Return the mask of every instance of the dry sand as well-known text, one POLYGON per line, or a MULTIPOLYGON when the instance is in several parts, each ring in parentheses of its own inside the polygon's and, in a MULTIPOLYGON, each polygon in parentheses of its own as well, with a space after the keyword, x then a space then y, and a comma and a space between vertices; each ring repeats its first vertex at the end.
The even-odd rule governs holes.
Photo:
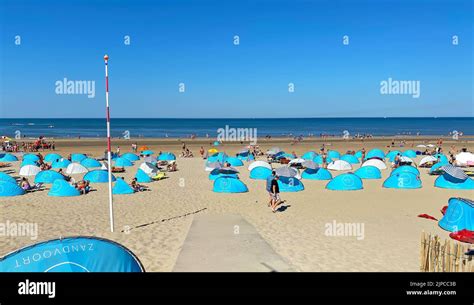
MULTIPOLYGON (((107 184, 93 184, 95 191, 83 196, 58 198, 47 196, 47 190, 20 196, 0 199, 0 222, 34 222, 38 224, 39 234, 37 241, 33 241, 28 237, 0 238, 0 256, 35 242, 66 236, 81 235, 99 236, 117 241, 132 250, 139 258, 147 271, 171 271, 174 265, 193 219, 193 213, 227 213, 240 214, 253 225, 274 250, 299 271, 419 271, 420 234, 422 230, 448 238, 448 233, 438 227, 437 222, 417 217, 418 214, 425 213, 441 218, 440 210, 447 202, 450 197, 474 198, 473 192, 441 189, 433 187, 435 177, 427 175, 427 169, 421 169, 422 189, 412 190, 383 189, 381 185, 390 170, 384 170, 382 180, 364 180, 364 189, 360 191, 340 192, 325 189, 326 182, 303 180, 305 191, 295 193, 282 193, 283 199, 287 200, 284 211, 273 214, 267 206, 267 195, 265 191, 265 181, 249 179, 247 164, 240 168, 240 178, 249 187, 249 192, 241 194, 220 194, 212 192, 212 183, 204 170, 204 161, 199 157, 183 159, 178 157, 178 172, 169 173, 167 179, 149 184, 152 191, 114 197, 115 221, 116 232, 109 233, 107 184), (363 223, 365 239, 359 240, 354 237, 331 237, 325 235, 325 224, 335 221, 341 223, 363 223)), ((65 156, 71 152, 83 152, 98 156, 104 151, 104 141, 82 139, 57 141, 57 152, 65 156)), ((318 150, 323 141, 317 140, 291 145, 287 138, 258 142, 263 149, 277 145, 288 152, 295 151, 298 155, 309 150, 318 150)), ((387 150, 386 145, 392 141, 388 138, 362 142, 356 141, 326 140, 329 148, 344 152, 348 149, 372 148, 377 147, 387 150)), ((179 154, 181 147, 180 141, 141 139, 139 145, 146 143, 154 151, 171 151, 179 154)), ((209 148, 209 139, 185 141, 196 156, 200 145, 209 148)), ((244 145, 237 144, 224 144, 221 149, 232 156, 244 145)), ((124 174, 116 174, 130 181, 136 171, 138 163, 124 174)), ((114 147, 120 144, 122 153, 130 150, 130 142, 115 140, 114 147)), ((474 146, 472 141, 456 142, 456 148, 467 147, 472 151, 474 146)), ((414 144, 428 143, 426 139, 408 140, 407 150, 414 144)), ((443 145, 446 152, 452 143, 446 141, 443 145)), ((19 162, 15 162, 12 168, 18 173, 19 162)))

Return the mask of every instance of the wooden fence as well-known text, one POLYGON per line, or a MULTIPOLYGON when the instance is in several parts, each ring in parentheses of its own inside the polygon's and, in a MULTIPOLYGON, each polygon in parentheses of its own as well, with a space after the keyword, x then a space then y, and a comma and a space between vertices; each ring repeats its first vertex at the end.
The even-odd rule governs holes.
POLYGON ((450 239, 446 239, 443 241, 436 235, 433 236, 422 231, 421 240, 420 263, 420 270, 423 272, 474 272, 474 255, 465 255, 470 249, 474 249, 474 246, 470 246, 469 244, 461 243, 450 239))

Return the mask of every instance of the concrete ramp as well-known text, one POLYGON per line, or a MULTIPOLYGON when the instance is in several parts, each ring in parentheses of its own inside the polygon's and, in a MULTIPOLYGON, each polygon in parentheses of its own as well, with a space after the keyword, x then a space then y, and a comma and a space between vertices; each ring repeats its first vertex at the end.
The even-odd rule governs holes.
POLYGON ((173 271, 178 272, 270 272, 275 271, 280 272, 293 271, 289 265, 282 259, 245 219, 238 215, 230 214, 219 214, 217 215, 207 214, 195 215, 194 219, 177 260, 173 271))

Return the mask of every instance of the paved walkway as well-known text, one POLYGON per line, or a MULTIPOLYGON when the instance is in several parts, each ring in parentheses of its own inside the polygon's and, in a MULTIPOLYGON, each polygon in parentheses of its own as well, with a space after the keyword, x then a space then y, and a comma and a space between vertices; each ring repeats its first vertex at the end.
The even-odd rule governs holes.
POLYGON ((289 271, 293 271, 289 265, 281 258, 245 219, 238 215, 231 214, 225 215, 220 214, 216 215, 206 214, 201 215, 195 215, 194 219, 180 253, 173 271, 178 272, 268 272, 275 271, 280 272, 289 271))

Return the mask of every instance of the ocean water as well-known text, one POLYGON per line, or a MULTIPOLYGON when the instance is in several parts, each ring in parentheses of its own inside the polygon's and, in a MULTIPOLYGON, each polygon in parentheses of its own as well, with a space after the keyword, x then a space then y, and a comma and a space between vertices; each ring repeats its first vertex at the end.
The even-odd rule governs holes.
MULTIPOLYGON (((301 135, 306 136, 310 134, 317 136, 324 134, 342 136, 345 130, 352 136, 358 134, 370 134, 376 136, 414 135, 447 136, 454 131, 468 135, 474 135, 474 117, 463 117, 461 118, 299 118, 277 119, 135 119, 119 118, 111 120, 111 132, 113 137, 122 137, 128 134, 133 138, 140 137, 187 137, 193 134, 199 137, 209 136, 215 139, 218 128, 255 128, 259 137, 267 135, 275 136, 301 135)), ((0 119, 0 135, 5 135, 11 137, 19 136, 29 138, 41 136, 61 138, 74 137, 106 137, 106 124, 105 119, 24 119, 0 119)))

